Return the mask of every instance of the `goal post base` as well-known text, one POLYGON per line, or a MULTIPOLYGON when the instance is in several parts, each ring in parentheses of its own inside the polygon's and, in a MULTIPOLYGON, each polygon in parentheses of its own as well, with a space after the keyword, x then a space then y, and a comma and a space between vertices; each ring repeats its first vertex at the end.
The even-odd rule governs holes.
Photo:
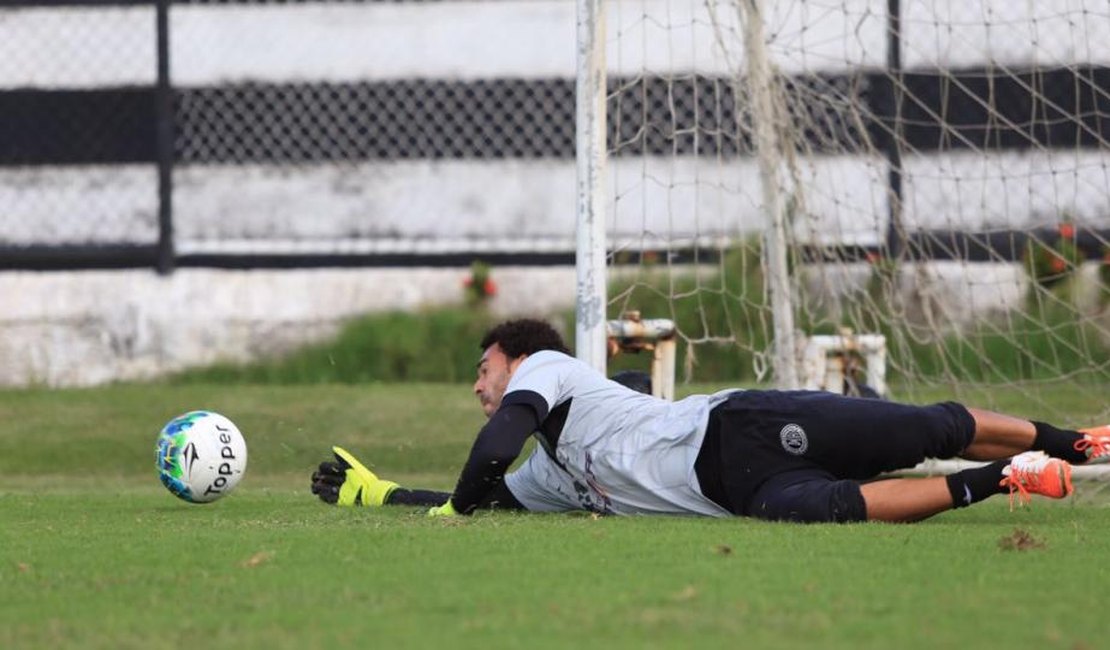
POLYGON ((608 320, 607 325, 608 352, 610 357, 620 353, 637 353, 650 350, 653 354, 650 371, 653 396, 668 400, 674 400, 676 352, 676 328, 674 322, 668 319, 642 319, 639 312, 625 312, 620 319, 608 320))
POLYGON ((860 396, 886 398, 888 394, 886 382, 886 338, 881 334, 854 334, 849 330, 844 330, 838 335, 813 335, 806 338, 802 354, 801 368, 802 388, 809 390, 820 390, 860 396))
MULTIPOLYGON (((988 462, 959 459, 927 459, 912 468, 895 471, 884 475, 884 477, 918 477, 941 476, 968 469, 985 466, 988 462)), ((1095 465, 1072 465, 1072 480, 1085 480, 1106 482, 1110 480, 1110 464, 1099 464, 1095 465)))

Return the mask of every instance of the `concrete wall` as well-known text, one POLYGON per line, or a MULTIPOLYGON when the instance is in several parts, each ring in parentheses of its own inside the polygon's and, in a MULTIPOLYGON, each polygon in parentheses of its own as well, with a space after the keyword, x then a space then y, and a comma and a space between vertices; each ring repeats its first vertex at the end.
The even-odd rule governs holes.
MULTIPOLYGON (((148 271, 14 272, 0 274, 0 385, 83 386, 153 377, 183 368, 223 360, 247 360, 280 353, 297 345, 333 335, 343 319, 368 312, 396 309, 413 310, 423 307, 461 302, 465 269, 428 269, 287 270, 281 271, 181 270, 166 278, 148 271)), ((490 307, 497 314, 547 314, 574 304, 574 268, 505 268, 495 270, 499 290, 490 307)))
MULTIPOLYGON (((344 319, 365 313, 395 309, 410 310, 462 302, 466 268, 380 269, 271 271, 181 270, 166 278, 148 271, 14 272, 0 274, 0 385, 86 386, 115 381, 156 377, 175 370, 222 360, 250 360, 281 353, 298 345, 332 336, 344 319)), ((900 278, 900 293, 907 297, 905 317, 926 331, 942 332, 1022 306, 1029 282, 1018 264, 961 264, 949 262, 908 267, 900 278)), ((574 305, 575 270, 570 267, 499 267, 493 271, 499 290, 489 306, 495 314, 547 316, 574 305)), ((806 291, 832 297, 865 284, 871 269, 861 264, 810 270, 805 275, 806 291)), ((1084 289, 1077 297, 1084 313, 1097 313, 1097 266, 1091 263, 1083 269, 1084 289)), ((1104 321, 1110 321, 1110 310, 1102 309, 1104 321)))

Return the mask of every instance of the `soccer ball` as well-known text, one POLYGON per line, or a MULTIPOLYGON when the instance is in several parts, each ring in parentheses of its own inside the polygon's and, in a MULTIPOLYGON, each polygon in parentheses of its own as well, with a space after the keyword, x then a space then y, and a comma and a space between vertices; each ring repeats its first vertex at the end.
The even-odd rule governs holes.
POLYGON ((247 464, 247 450, 244 438, 236 426, 226 417, 210 411, 192 411, 174 418, 164 426, 158 437, 156 447, 156 465, 162 484, 176 496, 191 503, 205 503, 217 500, 232 491, 242 478, 247 464))

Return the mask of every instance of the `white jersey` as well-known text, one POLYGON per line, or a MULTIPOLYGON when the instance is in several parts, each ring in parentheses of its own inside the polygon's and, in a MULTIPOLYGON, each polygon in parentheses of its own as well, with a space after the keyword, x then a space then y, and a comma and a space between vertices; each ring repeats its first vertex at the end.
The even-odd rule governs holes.
POLYGON ((518 501, 530 511, 587 510, 613 514, 659 513, 728 516, 729 512, 703 495, 693 467, 703 440, 710 409, 723 402, 732 390, 670 402, 634 391, 608 379, 583 362, 557 351, 541 351, 526 358, 515 372, 508 385, 501 404, 530 404, 540 418, 539 446, 521 467, 505 476, 506 485, 518 501))

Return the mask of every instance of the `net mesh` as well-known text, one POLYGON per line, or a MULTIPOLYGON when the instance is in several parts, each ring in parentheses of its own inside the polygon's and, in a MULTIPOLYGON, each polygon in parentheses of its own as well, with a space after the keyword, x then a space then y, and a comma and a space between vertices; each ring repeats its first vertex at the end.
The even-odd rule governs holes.
POLYGON ((733 0, 694 3, 639 0, 611 4, 609 68, 611 223, 615 260, 637 262, 611 293, 610 314, 628 310, 675 319, 684 379, 742 378, 753 383, 771 382, 772 319, 761 235, 768 227, 757 156, 772 155, 788 234, 789 282, 799 350, 808 334, 880 333, 887 338, 887 379, 894 399, 918 402, 947 399, 1078 427, 1110 421, 1110 219, 1107 141, 1110 136, 1110 45, 1095 36, 1110 29, 1110 12, 1101 3, 905 2, 894 17, 885 2, 764 2, 762 37, 771 66, 772 83, 756 89, 748 83, 742 7, 733 0), (751 106, 754 93, 769 94, 778 146, 775 152, 756 152, 751 106), (690 247, 697 265, 678 264, 673 252, 690 247))

